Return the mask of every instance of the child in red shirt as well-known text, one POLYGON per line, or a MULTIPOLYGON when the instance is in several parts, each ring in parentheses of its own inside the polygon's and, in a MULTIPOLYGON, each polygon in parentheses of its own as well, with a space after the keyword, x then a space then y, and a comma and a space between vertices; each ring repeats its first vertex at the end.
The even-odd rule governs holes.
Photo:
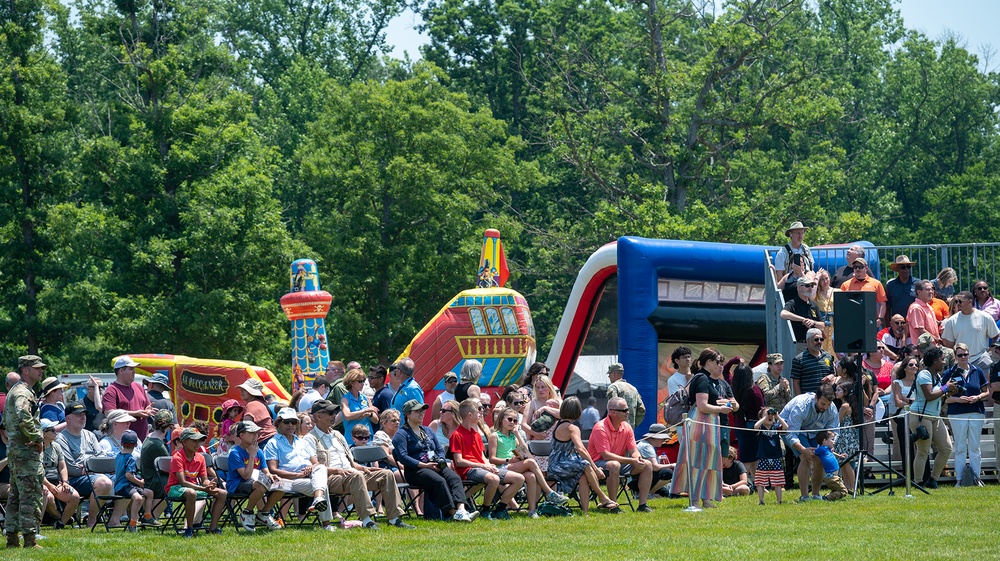
POLYGON ((449 442, 456 473, 465 480, 485 484, 483 508, 488 510, 501 483, 507 484, 496 505, 485 513, 484 517, 498 519, 510 519, 507 509, 509 503, 524 484, 524 476, 515 472, 509 472, 506 465, 496 466, 489 462, 486 456, 481 434, 476 429, 481 414, 479 401, 471 397, 460 403, 459 414, 461 424, 451 435, 449 442))
POLYGON ((193 428, 187 428, 180 432, 179 441, 181 448, 174 453, 171 459, 169 476, 166 488, 168 500, 184 500, 187 525, 183 537, 192 537, 196 513, 204 508, 205 500, 209 497, 213 498, 211 523, 207 533, 214 534, 222 534, 217 525, 222 516, 227 496, 225 489, 217 487, 216 483, 208 479, 205 461, 198 450, 207 437, 193 428))

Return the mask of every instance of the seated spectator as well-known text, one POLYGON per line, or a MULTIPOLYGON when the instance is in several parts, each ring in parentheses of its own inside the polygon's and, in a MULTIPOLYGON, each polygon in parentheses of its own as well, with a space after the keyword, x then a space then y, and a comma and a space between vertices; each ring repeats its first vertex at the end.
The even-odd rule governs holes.
POLYGON ((66 428, 56 436, 55 442, 59 447, 67 467, 68 482, 77 492, 81 498, 89 498, 89 517, 87 524, 90 528, 96 524, 99 507, 96 495, 112 495, 113 481, 106 475, 87 473, 86 464, 89 457, 105 455, 96 436, 84 427, 87 421, 87 409, 82 403, 75 403, 68 406, 66 412, 66 428))
POLYGON ((431 421, 429 427, 434 433, 438 441, 442 443, 450 442, 450 437, 459 425, 458 416, 459 402, 452 400, 448 400, 442 406, 439 413, 439 418, 431 421))
POLYGON ((548 475, 557 481, 557 490, 564 494, 568 494, 577 488, 581 509, 584 515, 588 513, 591 490, 597 495, 598 509, 614 513, 621 513, 619 505, 604 492, 598 480, 606 478, 604 471, 596 465, 582 441, 580 429, 577 422, 582 414, 582 405, 574 395, 560 403, 560 419, 555 425, 551 442, 551 452, 549 458, 548 475))
MULTIPOLYGON (((167 445, 167 433, 172 427, 174 423, 174 414, 167 410, 160 410, 150 418, 150 432, 143 444, 139 460, 140 473, 146 488, 152 490, 154 499, 166 499, 165 486, 166 482, 160 472, 156 463, 157 458, 170 456, 167 445)), ((166 502, 158 502, 153 513, 154 518, 159 516, 162 511, 166 506, 166 502)))
POLYGON ((405 478, 409 485, 425 489, 426 496, 442 513, 456 521, 471 522, 478 516, 478 512, 467 512, 464 488, 460 478, 448 465, 444 457, 445 451, 429 428, 420 424, 428 406, 414 399, 405 402, 401 409, 406 422, 393 438, 393 447, 396 461, 404 466, 405 478))
MULTIPOLYGON (((651 498, 672 479, 674 463, 667 463, 666 455, 657 456, 656 449, 665 445, 668 440, 676 437, 676 433, 669 432, 665 425, 657 423, 650 426, 649 431, 636 443, 641 457, 652 464, 653 476, 650 491, 651 498)), ((638 493, 638 483, 634 479, 629 485, 632 490, 638 493)))
POLYGON ((218 524, 222 517, 227 495, 225 490, 217 487, 216 483, 209 479, 204 458, 197 450, 208 437, 192 428, 186 428, 181 431, 178 437, 180 448, 176 450, 171 458, 168 482, 166 487, 168 500, 177 501, 184 500, 185 506, 186 526, 182 537, 189 538, 193 537, 195 522, 199 518, 209 496, 213 499, 210 524, 208 534, 221 534, 218 524))
POLYGON ((526 480, 520 473, 512 472, 505 466, 499 468, 490 463, 486 456, 481 433, 477 430, 477 426, 483 416, 479 401, 472 397, 460 403, 459 410, 460 425, 451 436, 450 445, 456 473, 465 480, 485 485, 483 496, 484 509, 488 509, 485 517, 503 520, 511 519, 506 508, 526 480), (494 503, 495 496, 501 484, 508 485, 501 494, 499 500, 494 503))
POLYGON ((241 525, 244 530, 254 533, 257 523, 264 524, 269 530, 279 530, 283 527, 271 516, 271 512, 285 494, 279 487, 280 479, 268 470, 264 456, 258 445, 257 438, 260 427, 251 421, 246 421, 235 424, 235 431, 238 441, 228 454, 227 491, 228 495, 248 495, 248 499, 241 514, 241 525))
MULTIPOLYGON (((384 502, 389 526, 413 529, 399 518, 405 514, 401 506, 401 500, 395 479, 389 470, 359 465, 355 460, 345 437, 332 428, 340 408, 328 400, 319 400, 313 403, 312 410, 316 427, 303 439, 314 467, 325 468, 329 475, 327 481, 329 493, 349 497, 356 513, 364 528, 377 529, 378 525, 372 518, 376 513, 368 492, 379 493, 384 502)), ((355 425, 355 428, 367 429, 362 425, 355 425)))
POLYGON ((738 460, 738 450, 730 445, 727 456, 722 459, 722 486, 723 496, 750 495, 750 490, 747 470, 743 463, 738 460))
POLYGON ((243 414, 244 409, 241 403, 234 399, 229 399, 222 404, 222 413, 223 419, 220 425, 220 438, 227 443, 226 450, 231 449, 236 442, 236 438, 232 434, 232 427, 239 423, 243 414))
POLYGON ((364 372, 359 369, 349 371, 342 380, 347 391, 339 403, 344 425, 344 434, 348 444, 353 444, 351 433, 353 427, 359 424, 365 426, 370 434, 374 423, 378 422, 378 409, 371 405, 368 397, 362 393, 366 378, 364 372))
MULTIPOLYGON (((80 495, 69 485, 67 468, 63 455, 59 446, 53 445, 56 438, 56 423, 49 419, 43 419, 41 423, 43 434, 43 444, 42 463, 45 476, 43 483, 46 494, 45 510, 57 520, 52 527, 57 530, 65 527, 71 523, 74 514, 81 500, 80 495), (63 511, 60 516, 55 500, 61 501, 64 505, 63 511)), ((2 463, 6 463, 6 451, 2 463)), ((9 471, 7 477, 9 482, 9 471)))
POLYGON ((54 377, 49 377, 42 381, 41 391, 39 395, 42 400, 39 413, 41 419, 48 419, 55 422, 55 428, 56 432, 61 432, 65 427, 65 416, 64 389, 68 387, 66 384, 60 383, 58 379, 54 377))
POLYGON ((351 434, 354 443, 351 447, 352 449, 357 446, 368 446, 371 444, 372 436, 368 428, 363 425, 359 424, 352 427, 351 434))
POLYGON ((265 445, 263 450, 269 471, 280 478, 284 490, 305 495, 311 494, 314 499, 306 511, 318 513, 322 526, 332 532, 335 528, 330 522, 332 517, 327 491, 327 468, 321 464, 313 464, 311 460, 312 453, 305 440, 295 435, 299 420, 294 409, 284 408, 278 412, 277 422, 278 434, 265 445))
POLYGON ((518 413, 509 407, 500 410, 494 425, 494 430, 488 440, 488 454, 490 462, 501 470, 506 467, 510 471, 524 475, 529 505, 529 517, 538 519, 537 506, 541 490, 545 495, 547 500, 560 506, 568 502, 568 497, 555 491, 549 486, 526 444, 516 430, 518 422, 518 413))
MULTIPOLYGON (((143 521, 143 526, 161 526, 160 522, 152 516, 153 494, 152 490, 145 487, 145 481, 139 476, 137 464, 132 452, 138 444, 138 437, 133 430, 128 430, 121 436, 121 450, 115 459, 115 483, 114 490, 115 494, 130 499, 129 524, 127 531, 136 532, 140 509, 142 507, 145 514, 143 521)), ((112 519, 111 527, 119 526, 118 520, 112 519)))
POLYGON ((889 325, 881 330, 877 334, 877 340, 881 342, 885 347, 885 355, 891 360, 896 361, 902 353, 904 348, 912 342, 909 337, 905 316, 897 315, 892 316, 889 325))
POLYGON ((647 503, 652 481, 652 465, 639 454, 632 428, 627 422, 628 407, 624 399, 615 397, 608 401, 608 416, 594 427, 588 445, 588 453, 594 460, 595 464, 606 472, 608 495, 612 497, 618 497, 619 475, 638 477, 639 503, 636 512, 653 512, 647 503))
MULTIPOLYGON (((104 456, 111 457, 115 457, 121 450, 121 437, 129 428, 130 424, 136 419, 123 410, 119 409, 107 411, 105 420, 102 426, 102 431, 105 436, 100 442, 101 449, 104 456)), ((137 449, 132 450, 137 459, 141 456, 141 440, 137 449)))

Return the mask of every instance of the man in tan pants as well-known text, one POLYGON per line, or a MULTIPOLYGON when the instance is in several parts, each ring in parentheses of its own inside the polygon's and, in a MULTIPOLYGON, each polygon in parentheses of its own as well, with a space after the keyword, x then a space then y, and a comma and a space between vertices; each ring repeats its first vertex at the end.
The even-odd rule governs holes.
POLYGON ((327 469, 329 494, 349 496, 364 527, 371 529, 378 529, 377 523, 371 518, 376 514, 369 495, 369 490, 381 493, 389 526, 412 529, 412 526, 402 521, 400 517, 404 514, 398 489, 392 472, 386 469, 363 466, 356 463, 345 438, 338 432, 331 430, 340 407, 327 400, 317 400, 311 409, 315 427, 304 437, 312 453, 311 462, 324 464, 327 469))

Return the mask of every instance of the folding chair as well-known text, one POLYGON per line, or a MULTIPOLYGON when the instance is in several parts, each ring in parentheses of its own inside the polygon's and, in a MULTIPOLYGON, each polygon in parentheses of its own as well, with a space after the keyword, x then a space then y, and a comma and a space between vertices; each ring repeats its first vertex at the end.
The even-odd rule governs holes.
MULTIPOLYGON (((225 521, 225 514, 231 520, 237 532, 243 530, 240 514, 245 507, 249 498, 249 494, 228 493, 224 509, 224 518, 220 522, 220 527, 225 521)), ((228 473, 230 470, 227 456, 217 456, 214 460, 214 466, 217 471, 228 473)))
MULTIPOLYGON (((172 499, 168 498, 164 499, 171 505, 172 509, 171 513, 168 519, 162 522, 160 529, 161 533, 165 533, 168 528, 172 528, 175 534, 181 534, 185 530, 186 518, 186 502, 183 498, 179 499, 172 499)), ((157 470, 162 478, 168 478, 172 456, 161 456, 156 459, 157 470)), ((194 533, 206 530, 205 524, 196 522, 193 528, 194 533)), ((207 503, 204 510, 206 514, 211 510, 211 498, 207 498, 207 503)))
MULTIPOLYGON (((107 532, 111 532, 111 517, 113 514, 116 501, 125 500, 127 497, 115 494, 112 490, 112 494, 106 495, 95 495, 98 502, 104 501, 96 514, 97 518, 95 523, 91 528, 92 533, 98 524, 103 524, 107 532)), ((88 473, 105 475, 114 480, 115 474, 115 458, 111 457, 100 457, 92 456, 87 459, 86 466, 88 473)), ((124 525, 119 527, 124 530, 124 525)))
MULTIPOLYGON (((352 453, 356 462, 360 464, 376 464, 384 462, 388 462, 389 458, 384 448, 380 446, 357 446, 352 449, 352 453)), ((404 510, 407 508, 405 498, 409 490, 409 485, 404 482, 397 482, 397 486, 404 510)), ((379 495, 379 491, 371 491, 371 497, 373 504, 379 495)))

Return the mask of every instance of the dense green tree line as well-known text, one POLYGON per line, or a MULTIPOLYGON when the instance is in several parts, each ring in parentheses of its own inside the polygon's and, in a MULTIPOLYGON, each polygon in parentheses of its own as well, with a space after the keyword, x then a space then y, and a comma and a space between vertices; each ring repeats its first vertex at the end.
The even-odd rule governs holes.
POLYGON ((386 58, 386 25, 407 5, 399 0, 312 0, 302 3, 183 0, 11 0, 0 6, 0 348, 6 357, 39 351, 60 370, 106 370, 111 356, 123 352, 162 352, 245 360, 287 373, 288 326, 278 306, 292 258, 313 257, 334 300, 328 323, 333 356, 367 361, 391 359, 453 292, 472 285, 480 231, 497 226, 505 237, 515 285, 532 303, 543 358, 577 270, 592 250, 622 235, 773 244, 791 219, 811 224, 810 243, 867 239, 876 243, 992 241, 1000 183, 998 129, 999 79, 985 58, 952 39, 937 42, 907 29, 890 0, 730 0, 716 13, 713 1, 428 0, 417 4, 430 40, 419 63, 386 58))

